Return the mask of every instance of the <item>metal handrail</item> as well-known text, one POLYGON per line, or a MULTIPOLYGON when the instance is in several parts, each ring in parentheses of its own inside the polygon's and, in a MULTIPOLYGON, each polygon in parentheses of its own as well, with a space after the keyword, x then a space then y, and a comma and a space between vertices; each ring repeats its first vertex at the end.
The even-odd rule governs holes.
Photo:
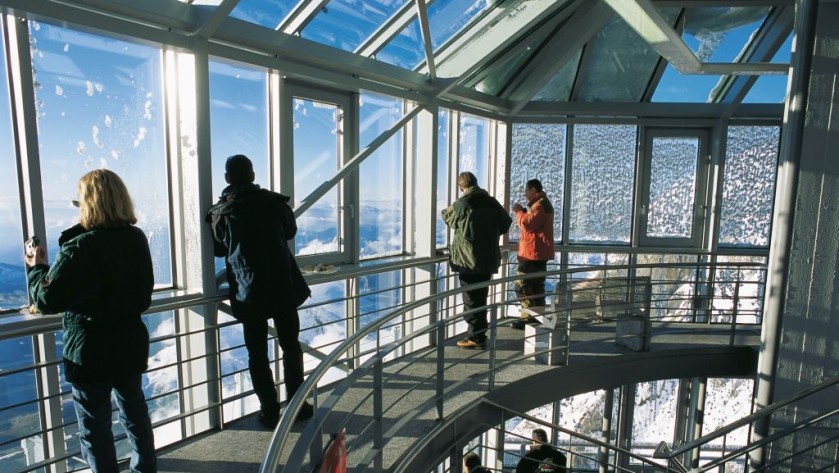
MULTIPOLYGON (((267 473, 273 471, 278 463, 280 456, 297 415, 306 399, 317 390, 317 384, 333 365, 339 362, 342 357, 365 338, 408 312, 446 299, 462 292, 464 287, 446 291, 405 305, 381 319, 375 321, 349 337, 331 352, 308 377, 295 396, 290 400, 277 428, 273 434, 259 472, 267 473)), ((530 277, 567 277, 575 273, 627 271, 648 269, 685 268, 683 267, 716 269, 722 267, 753 268, 766 268, 762 263, 668 263, 634 264, 607 266, 585 266, 576 268, 532 273, 530 277)), ((502 287, 522 278, 519 274, 468 286, 470 290, 498 285, 502 287)), ((379 350, 386 353, 407 342, 407 338, 398 343, 392 342, 379 350)), ((318 419, 317 398, 313 396, 316 408, 314 422, 323 421, 318 419)), ((429 325, 439 325, 456 317, 451 317, 429 325)), ((425 334, 425 329, 411 334, 411 340, 418 334, 425 334)), ((370 364, 366 363, 361 369, 370 369, 370 364)), ((384 355, 378 355, 372 358, 384 359, 384 355)), ((307 429, 314 436, 314 430, 307 429)), ((491 324, 490 330, 496 325, 491 324)))

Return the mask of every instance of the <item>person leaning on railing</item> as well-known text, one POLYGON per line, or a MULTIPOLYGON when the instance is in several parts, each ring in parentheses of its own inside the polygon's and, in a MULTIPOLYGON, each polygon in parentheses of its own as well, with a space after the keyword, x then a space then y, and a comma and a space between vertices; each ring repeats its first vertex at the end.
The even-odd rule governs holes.
POLYGON ((53 265, 48 266, 45 249, 41 245, 27 249, 25 257, 30 295, 36 308, 43 314, 63 313, 63 346, 64 376, 71 385, 78 423, 82 455, 94 473, 119 472, 111 425, 111 395, 113 391, 123 424, 132 448, 130 472, 156 472, 156 458, 152 427, 142 387, 142 373, 146 371, 149 352, 149 334, 140 316, 150 305, 154 281, 152 263, 147 238, 142 230, 135 226, 136 220, 132 201, 122 180, 110 170, 100 169, 85 174, 78 184, 80 223, 63 232, 59 240, 60 249, 53 265))
MULTIPOLYGON (((442 212, 442 218, 447 225, 455 231, 450 250, 450 265, 453 271, 458 272, 461 285, 465 286, 489 281, 493 274, 497 273, 500 266, 501 254, 498 241, 500 236, 507 233, 512 223, 512 219, 498 201, 485 190, 478 187, 476 176, 470 172, 462 172, 458 177, 458 185, 463 195, 442 212)), ((486 305, 488 294, 488 287, 462 291, 464 318, 469 328, 465 338, 456 342, 459 347, 470 349, 486 349, 486 332, 488 325, 486 305)))

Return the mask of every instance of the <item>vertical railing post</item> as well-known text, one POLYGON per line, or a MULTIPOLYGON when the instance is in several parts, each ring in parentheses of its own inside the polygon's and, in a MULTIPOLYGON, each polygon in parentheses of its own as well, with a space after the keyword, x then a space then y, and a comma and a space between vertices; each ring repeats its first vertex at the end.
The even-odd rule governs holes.
POLYGON ((380 473, 383 467, 382 454, 384 441, 383 434, 383 366, 381 356, 377 354, 375 362, 373 366, 374 383, 373 402, 373 420, 374 424, 373 437, 373 448, 375 452, 374 465, 373 471, 380 473))
POLYGON ((437 420, 442 420, 444 417, 444 386, 445 378, 444 373, 445 351, 445 345, 443 342, 445 339, 445 323, 439 320, 438 319, 436 335, 437 341, 436 350, 437 354, 436 389, 436 398, 437 420))
POLYGON ((497 305, 494 304, 490 309, 490 324, 489 328, 490 332, 489 341, 490 345, 489 364, 489 370, 488 389, 490 392, 494 390, 495 386, 496 371, 496 364, 497 320, 497 305))
MULTIPOLYGON (((323 460, 322 457, 324 451, 323 440, 323 426, 317 428, 312 437, 309 450, 310 454, 310 463, 315 464, 319 463, 323 460)), ((318 410, 319 406, 318 401, 318 388, 316 384, 312 387, 312 403, 314 414, 310 421, 315 425, 320 425, 318 417, 318 410)))
POLYGON ((733 306, 731 318, 730 342, 730 346, 734 345, 735 338, 736 324, 737 315, 738 315, 739 300, 740 282, 741 268, 737 266, 735 285, 733 299, 733 306))
MULTIPOLYGON (((66 454, 63 425, 61 387, 56 349, 55 331, 34 336, 35 361, 44 365, 34 373, 36 373, 37 396, 43 399, 39 404, 39 409, 42 420, 43 444, 43 453, 45 458, 54 458, 66 454)), ((67 471, 66 460, 51 464, 48 471, 58 473, 67 471)))

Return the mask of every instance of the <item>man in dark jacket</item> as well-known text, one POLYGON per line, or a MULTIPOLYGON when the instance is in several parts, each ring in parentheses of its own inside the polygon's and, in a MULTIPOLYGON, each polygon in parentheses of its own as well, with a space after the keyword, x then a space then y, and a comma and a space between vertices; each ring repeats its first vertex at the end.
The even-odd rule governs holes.
MULTIPOLYGON (((443 220, 455 233, 450 249, 450 261, 452 269, 457 272, 462 286, 489 281, 500 265, 501 255, 498 241, 500 236, 507 233, 512 223, 512 219, 498 201, 477 185, 477 178, 470 172, 463 172, 458 177, 458 185, 463 195, 450 206, 442 211, 443 220)), ((466 338, 457 342, 459 347, 474 349, 486 349, 487 310, 473 310, 487 305, 488 287, 463 291, 464 318, 469 327, 466 338)))
POLYGON ((566 456, 548 443, 547 433, 542 429, 534 429, 532 433, 533 445, 519 462, 514 473, 540 473, 545 472, 562 473, 566 473, 566 456))
MULTIPOLYGON (((269 362, 266 340, 268 319, 273 319, 278 341, 282 350, 287 398, 291 399, 303 383, 303 354, 298 338, 300 325, 297 309, 311 293, 286 242, 295 236, 297 227, 293 213, 288 204, 289 197, 261 188, 253 182, 255 178, 251 161, 245 155, 235 155, 227 159, 225 178, 229 186, 224 189, 218 203, 209 210, 208 220, 212 227, 216 255, 225 258, 231 305, 233 316, 243 324, 244 339, 249 358, 249 370, 253 386, 261 405, 260 422, 272 428, 278 423, 280 411, 274 378, 269 362)), ((297 419, 311 418, 314 409, 306 402, 297 419)))

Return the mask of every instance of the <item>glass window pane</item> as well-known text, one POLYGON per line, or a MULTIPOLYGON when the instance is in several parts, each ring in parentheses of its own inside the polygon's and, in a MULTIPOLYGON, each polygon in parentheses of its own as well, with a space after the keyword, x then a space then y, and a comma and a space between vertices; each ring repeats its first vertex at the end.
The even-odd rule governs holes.
POLYGON ((331 0, 301 32, 301 37, 348 51, 353 51, 369 36, 383 24, 405 2, 385 0, 369 0, 362 2, 354 0, 331 0))
POLYGON ((636 261, 640 265, 674 265, 682 262, 685 266, 642 268, 637 269, 637 276, 645 276, 650 277, 652 286, 650 318, 655 321, 684 322, 694 322, 701 321, 698 317, 704 316, 704 310, 698 310, 702 307, 695 304, 697 293, 697 275, 696 266, 699 256, 693 255, 639 254, 636 261))
MULTIPOLYGON (((527 205, 524 195, 525 183, 530 179, 539 179, 554 208, 554 239, 559 242, 561 238, 565 176, 565 159, 566 125, 546 124, 514 124, 512 131, 512 156, 510 168, 510 201, 527 205)), ((517 225, 512 225, 509 236, 510 240, 518 240, 521 232, 517 225)))
POLYGON ((413 69, 425 59, 424 45, 418 20, 414 20, 376 54, 375 58, 381 61, 408 69, 413 69))
POLYGON ((653 137, 652 141, 649 198, 649 207, 647 211, 647 223, 646 236, 660 238, 691 238, 692 230, 697 172, 697 163, 700 143, 698 137, 653 137))
POLYGON ((761 323, 763 311, 763 303, 766 285, 766 272, 767 256, 726 256, 720 255, 717 259, 718 264, 713 274, 713 293, 711 323, 731 323, 735 305, 735 292, 737 297, 737 303, 736 324, 757 324, 761 323), (763 269, 757 267, 735 266, 736 263, 756 263, 764 265, 763 269))
POLYGON ((705 103, 711 101, 715 92, 715 88, 720 81, 722 76, 714 75, 683 75, 670 65, 668 64, 654 93, 651 100, 653 102, 694 103, 705 103))
MULTIPOLYGON (((342 342, 346 339, 346 285, 344 281, 337 281, 333 282, 311 285, 312 296, 299 311, 300 315, 301 329, 299 338, 301 342, 322 353, 329 353, 342 342)), ((306 355, 305 361, 307 371, 315 368, 320 360, 306 355)))
POLYGON ((148 237, 154 265, 155 283, 159 286, 172 285, 169 196, 160 49, 76 31, 33 21, 30 25, 38 122, 42 180, 49 255, 55 259, 58 237, 62 231, 77 222, 78 210, 69 203, 76 198, 78 178, 92 169, 108 168, 119 174, 125 182, 134 202, 139 225, 148 237))
MULTIPOLYGON (((339 106, 300 98, 294 98, 293 118, 294 122, 294 200, 296 206, 324 182, 332 177, 340 166, 339 143, 339 106)), ((339 236, 340 221, 339 202, 339 186, 335 186, 298 218, 298 232, 295 238, 297 255, 303 255, 342 251, 339 236)))
MULTIPOLYGON (((359 190, 360 222, 359 234, 360 242, 360 258, 368 258, 402 253, 403 204, 404 200, 403 157, 403 133, 401 129, 360 164, 360 186, 359 190)), ((402 117, 403 109, 403 101, 382 95, 365 92, 360 97, 360 142, 363 149, 402 117)))
MULTIPOLYGON (((22 255, 22 246, 23 236, 21 218, 21 203, 17 177, 15 151, 12 135, 11 115, 5 52, 5 48, 0 48, 0 99, 0 148, 0 167, 5 171, 0 174, 0 310, 20 308, 29 304, 26 292, 25 272, 22 255)), ((2 37, 3 27, 0 23, 0 37, 2 37)))
POLYGON ((490 6, 491 2, 480 0, 435 0, 428 8, 428 19, 432 42, 432 48, 435 50, 470 23, 479 14, 490 6))
POLYGON ((360 327, 363 327, 399 309, 402 302, 401 292, 401 271, 391 271, 364 276, 359 278, 359 289, 360 327))
MULTIPOLYGON (((775 103, 784 102, 786 98, 788 79, 788 75, 761 75, 755 82, 743 101, 745 103, 775 103)), ((789 63, 791 59, 791 54, 792 34, 790 34, 771 60, 772 63, 789 63)))
POLYGON ((671 444, 674 438, 679 380, 670 379, 636 384, 632 431, 632 453, 647 457, 652 457, 652 453, 661 441, 671 444))
POLYGON ((453 178, 449 174, 449 153, 450 145, 449 141, 450 111, 445 109, 440 109, 438 121, 438 161, 436 190, 437 206, 436 239, 437 248, 447 246, 448 242, 448 236, 447 227, 442 219, 441 211, 447 207, 451 200, 449 196, 453 178))
POLYGON ((488 165, 489 143, 489 120, 482 118, 463 114, 460 121, 459 138, 459 158, 458 162, 459 172, 469 171, 476 175, 480 187, 486 189, 489 175, 488 165))
POLYGON ((574 241, 613 243, 629 243, 630 237, 635 167, 636 127, 616 125, 578 125, 573 127, 572 185, 570 207, 570 239, 574 241))
POLYGON ((240 0, 229 16, 269 28, 275 29, 288 14, 296 4, 298 0, 240 0))
MULTIPOLYGON (((708 378, 707 382, 705 406, 702 415, 702 436, 711 433, 731 423, 733 419, 741 419, 751 414, 754 380, 730 378, 708 378)), ((723 436, 714 438, 702 447, 699 464, 703 465, 710 461, 747 445, 750 426, 746 425, 723 436)), ((742 466, 741 469, 727 470, 725 471, 743 471, 742 466)), ((742 464, 742 460, 734 462, 742 464)))
POLYGON ((723 184, 723 193, 719 237, 719 245, 734 246, 757 246, 764 247, 768 245, 772 218, 780 134, 780 127, 756 126, 730 126, 728 132, 726 159, 723 184))
POLYGON ((209 61, 209 80, 211 115, 211 138, 213 189, 214 198, 220 196, 223 189, 227 186, 224 177, 226 159, 232 155, 243 154, 249 157, 253 163, 257 184, 269 189, 271 180, 269 161, 267 93, 267 74, 264 70, 215 61, 209 61))
MULTIPOLYGON (((603 416, 605 408, 605 399, 606 391, 600 390, 569 397, 560 401, 559 416, 559 426, 587 436, 600 439, 603 434, 603 416)), ((586 441, 578 437, 573 437, 564 433, 559 436, 558 446, 571 452, 573 460, 572 468, 577 469, 586 469, 597 470, 598 464, 596 460, 598 448, 595 444, 586 441)))

